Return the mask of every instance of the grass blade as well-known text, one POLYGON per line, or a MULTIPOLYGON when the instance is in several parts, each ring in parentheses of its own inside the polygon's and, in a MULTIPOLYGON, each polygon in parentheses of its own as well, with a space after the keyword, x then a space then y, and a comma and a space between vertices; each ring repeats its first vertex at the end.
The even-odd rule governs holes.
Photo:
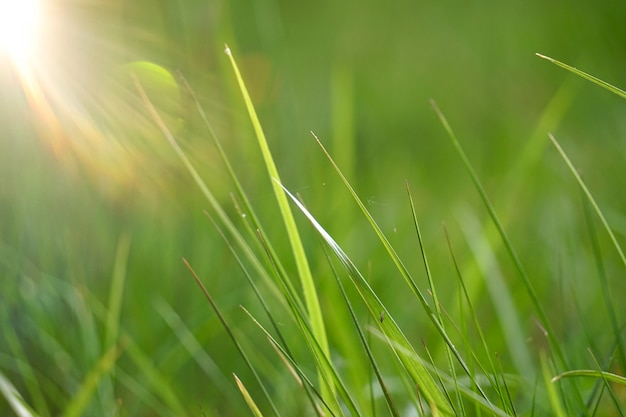
POLYGON ((617 383, 622 385, 626 385, 626 377, 614 374, 606 371, 592 370, 572 370, 570 371, 563 372, 553 377, 551 381, 554 382, 564 378, 580 377, 593 378, 603 378, 609 381, 617 383))
POLYGON ((243 384, 237 376, 237 375, 233 373, 233 376, 239 389, 241 392, 245 400, 253 414, 257 417, 263 417, 263 415, 260 411, 256 404, 243 384))
POLYGON ((0 391, 7 401, 15 413, 19 417, 37 417, 34 411, 30 410, 23 398, 12 383, 7 379, 0 370, 0 391))
POLYGON ((572 73, 596 84, 625 99, 626 99, 626 92, 598 78, 557 60, 539 53, 535 53, 539 57, 548 60, 556 65, 565 69, 572 73))
MULTIPOLYGON (((323 351, 328 357, 330 353, 321 309, 313 279, 303 245, 288 201, 279 184, 272 182, 272 186, 287 232, 300 278, 306 304, 313 332, 323 351)), ((270 178, 281 180, 276 167, 264 133, 248 92, 242 77, 230 49, 226 46, 226 53, 230 60, 248 111, 270 178)), ((321 372, 329 372, 326 368, 321 372)))

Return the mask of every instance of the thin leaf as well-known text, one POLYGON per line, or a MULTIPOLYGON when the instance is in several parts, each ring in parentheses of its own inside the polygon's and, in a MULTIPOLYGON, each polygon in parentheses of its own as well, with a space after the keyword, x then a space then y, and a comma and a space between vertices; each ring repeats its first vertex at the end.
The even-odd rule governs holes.
POLYGON ((535 54, 539 57, 545 59, 567 70, 572 73, 590 81, 600 86, 621 97, 626 99, 626 92, 598 78, 571 66, 550 57, 537 53, 535 54))
POLYGON ((260 411, 256 404, 243 384, 237 376, 237 375, 233 373, 233 376, 239 389, 241 392, 245 400, 253 414, 257 417, 263 417, 263 415, 260 411))

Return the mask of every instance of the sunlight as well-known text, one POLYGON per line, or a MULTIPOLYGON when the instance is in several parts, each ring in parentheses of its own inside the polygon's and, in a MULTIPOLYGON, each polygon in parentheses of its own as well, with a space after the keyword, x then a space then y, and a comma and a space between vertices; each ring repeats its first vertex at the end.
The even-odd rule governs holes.
POLYGON ((0 0, 0 45, 9 55, 16 65, 22 66, 28 62, 32 57, 37 32, 40 21, 40 2, 37 0, 0 0))

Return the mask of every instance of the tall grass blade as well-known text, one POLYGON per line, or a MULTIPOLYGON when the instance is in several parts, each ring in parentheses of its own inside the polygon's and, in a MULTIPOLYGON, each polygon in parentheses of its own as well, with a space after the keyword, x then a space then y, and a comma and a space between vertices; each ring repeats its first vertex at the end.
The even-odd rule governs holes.
POLYGON ((626 91, 625 91, 591 75, 576 68, 559 61, 553 58, 537 53, 535 54, 539 57, 545 59, 553 63, 558 66, 567 70, 572 73, 596 84, 625 99, 626 99, 626 91))
MULTIPOLYGON (((413 278, 388 240, 349 182, 321 142, 313 132, 310 132, 313 136, 345 186, 348 190, 375 232, 399 272, 413 293, 420 302, 427 315, 467 375, 472 379, 472 375, 467 365, 442 326, 435 313, 428 303, 425 296, 417 286, 413 278)), ((482 395, 487 398, 477 382, 476 384, 477 388, 482 395)), ((335 250, 332 244, 331 249, 335 250)))
POLYGON ((453 415, 452 410, 444 395, 440 391, 432 378, 419 361, 415 360, 417 355, 391 316, 389 312, 347 255, 297 198, 281 185, 284 191, 307 218, 326 243, 333 251, 345 268, 364 301, 371 315, 389 338, 415 355, 406 355, 403 351, 399 354, 406 369, 423 392, 429 402, 436 404, 442 415, 453 415), (385 318, 382 322, 377 320, 383 313, 385 318))
POLYGON ((254 401, 247 390, 245 386, 237 376, 237 375, 233 373, 233 376, 235 380, 237 385, 243 396, 250 409, 255 417, 263 417, 263 415, 254 401))
MULTIPOLYGON (((303 245, 288 201, 279 184, 272 182, 272 186, 286 229, 296 263, 313 332, 324 353, 329 356, 329 348, 322 313, 313 279, 303 245)), ((255 132, 265 162, 269 177, 281 181, 261 125, 241 74, 230 49, 226 46, 226 53, 230 60, 255 132)), ((328 372, 327 369, 322 368, 319 372, 328 372)), ((327 395, 332 395, 332 391, 327 395)))

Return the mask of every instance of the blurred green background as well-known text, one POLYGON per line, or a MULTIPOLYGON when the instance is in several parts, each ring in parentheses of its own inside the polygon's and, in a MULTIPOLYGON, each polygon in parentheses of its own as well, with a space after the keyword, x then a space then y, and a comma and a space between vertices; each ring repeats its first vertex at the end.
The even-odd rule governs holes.
MULTIPOLYGON (((435 334, 410 298, 374 236, 310 134, 313 130, 333 155, 413 273, 426 285, 403 181, 410 183, 443 305, 454 311, 457 284, 440 223, 445 222, 461 263, 473 264, 467 235, 480 235, 489 218, 428 100, 434 99, 450 121, 495 205, 559 333, 580 359, 579 367, 589 367, 584 351, 591 339, 599 352, 608 353, 612 340, 595 275, 581 194, 562 160, 548 142, 547 132, 554 133, 579 169, 622 242, 626 233, 625 199, 626 104, 617 97, 535 56, 536 51, 566 62, 615 85, 626 86, 626 4, 622 1, 481 1, 477 2, 377 1, 153 1, 51 1, 46 4, 41 50, 33 72, 37 92, 4 54, 0 63, 0 250, 1 306, 0 369, 33 404, 19 361, 27 361, 39 372, 52 416, 62 409, 105 348, 104 327, 94 305, 107 303, 116 261, 128 256, 120 326, 163 375, 190 415, 242 415, 243 404, 229 374, 247 372, 180 258, 188 258, 235 327, 252 346, 262 338, 239 309, 240 303, 254 311, 258 306, 230 252, 202 211, 210 207, 142 105, 130 75, 134 73, 209 186, 233 218, 239 217, 229 196, 234 189, 191 97, 177 78, 180 71, 193 89, 275 243, 284 251, 287 268, 294 268, 268 179, 223 46, 227 43, 241 67, 285 185, 302 196, 311 211, 355 260, 415 341, 435 334), (171 327, 172 316, 188 327, 225 376, 224 387, 207 377, 171 327)), ((121 415, 170 415, 142 384, 151 377, 123 352, 112 389, 121 415)), ((539 336, 526 296, 507 256, 497 253, 502 275, 512 292, 529 339, 539 336)), ((467 275, 495 351, 506 351, 488 294, 478 274, 467 275)), ((612 293, 618 298, 626 289, 618 258, 603 233, 599 233, 612 293)), ((334 302, 329 280, 320 279, 318 288, 332 338, 334 317, 346 314, 334 302)), ((326 271, 315 238, 305 221, 300 221, 315 272, 326 271)), ((260 368, 280 367, 269 347, 259 347, 260 368)), ((298 415, 298 399, 283 397, 289 414, 298 415)), ((93 403, 90 416, 113 406, 93 403)), ((0 399, 0 414, 8 414, 8 404, 0 399)))

